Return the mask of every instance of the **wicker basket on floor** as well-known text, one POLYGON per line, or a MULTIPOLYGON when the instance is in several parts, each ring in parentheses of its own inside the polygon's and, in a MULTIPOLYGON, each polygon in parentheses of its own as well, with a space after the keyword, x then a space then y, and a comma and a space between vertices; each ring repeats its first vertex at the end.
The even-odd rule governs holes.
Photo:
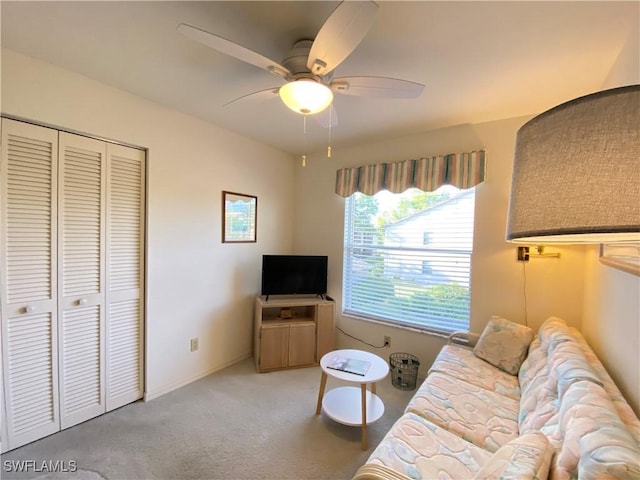
POLYGON ((417 379, 420 362, 416 356, 406 353, 392 353, 389 358, 392 383, 393 386, 401 390, 412 390, 416 388, 417 379))

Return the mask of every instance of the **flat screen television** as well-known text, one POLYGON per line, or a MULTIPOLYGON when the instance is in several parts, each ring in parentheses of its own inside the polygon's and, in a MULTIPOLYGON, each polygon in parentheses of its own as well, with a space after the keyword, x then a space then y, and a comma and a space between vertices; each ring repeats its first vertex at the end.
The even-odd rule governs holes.
POLYGON ((280 255, 263 255, 262 270, 262 280, 261 293, 266 296, 273 295, 317 295, 324 296, 327 291, 327 274, 328 256, 280 255))

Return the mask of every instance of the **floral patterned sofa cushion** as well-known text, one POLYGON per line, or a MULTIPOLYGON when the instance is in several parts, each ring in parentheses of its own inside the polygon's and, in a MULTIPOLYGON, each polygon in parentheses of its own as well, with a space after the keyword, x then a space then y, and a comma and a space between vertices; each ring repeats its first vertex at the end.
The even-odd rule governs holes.
POLYGON ((640 478, 640 456, 637 446, 628 429, 620 419, 613 404, 605 390, 599 384, 586 380, 581 380, 571 385, 562 400, 559 417, 559 427, 558 434, 548 437, 558 451, 551 466, 551 480, 561 480, 578 477, 582 480, 609 479, 628 480, 640 478))
POLYGON ((628 403, 623 396, 598 358, 577 329, 568 326, 563 320, 556 317, 551 317, 540 326, 538 336, 531 343, 528 356, 522 365, 518 375, 521 389, 519 424, 521 433, 537 428, 551 434, 558 428, 559 401, 557 388, 558 376, 560 372, 560 392, 565 391, 568 386, 581 378, 589 379, 595 383, 602 385, 612 402, 618 415, 629 431, 640 451, 640 422, 628 403))
POLYGON ((540 327, 537 335, 531 343, 527 357, 523 362, 519 371, 518 376, 521 393, 521 407, 525 411, 520 413, 525 415, 535 408, 539 391, 546 383, 549 370, 548 359, 552 357, 556 347, 564 342, 575 341, 570 330, 565 321, 556 317, 549 317, 540 327))
POLYGON ((540 377, 546 380, 535 388, 529 389, 525 395, 521 398, 519 424, 521 433, 533 430, 540 430, 547 433, 558 427, 558 415, 565 393, 571 385, 579 381, 586 380, 602 386, 602 383, 589 364, 578 346, 573 342, 566 342, 557 345, 547 361, 545 372, 540 377))
MULTIPOLYGON (((372 453, 365 466, 378 465, 383 466, 415 480, 447 479, 471 479, 490 458, 492 454, 466 441, 416 414, 410 412, 403 415, 394 425, 372 453)), ((354 476, 354 480, 369 478, 370 469, 362 467, 354 476)))
POLYGON ((515 438, 500 447, 493 455, 432 423, 418 415, 408 411, 395 423, 382 441, 371 454, 367 463, 356 472, 353 480, 370 480, 374 479, 395 480, 427 480, 499 479, 538 480, 546 479, 554 449, 545 436, 537 431, 515 438))
POLYGON ((540 340, 542 349, 548 354, 553 350, 558 343, 575 340, 570 329, 564 320, 557 317, 548 317, 539 328, 537 336, 540 340))
POLYGON ((529 345, 533 339, 534 333, 532 329, 526 326, 518 324, 496 316, 492 316, 485 328, 473 350, 475 355, 506 372, 517 376, 522 363, 527 355, 529 345))
POLYGON ((538 400, 541 391, 548 381, 547 368, 547 358, 546 351, 541 346, 540 337, 536 337, 530 345, 529 353, 522 365, 518 375, 521 395, 520 400, 519 425, 522 428, 523 421, 535 411, 537 411, 539 416, 543 414, 542 406, 538 400))
POLYGON ((564 342, 556 347, 553 354, 550 359, 548 368, 550 379, 556 383, 556 390, 561 400, 571 385, 579 381, 586 380, 602 386, 603 384, 597 375, 592 369, 579 346, 573 342, 564 342))
POLYGON ((562 320, 552 317, 541 326, 539 336, 532 342, 528 358, 523 364, 519 376, 521 391, 519 426, 521 433, 533 430, 541 430, 548 433, 558 428, 558 415, 563 395, 572 384, 581 380, 587 380, 602 385, 602 381, 594 370, 581 349, 562 320))
POLYGON ((520 400, 520 386, 517 377, 500 370, 474 355, 473 351, 466 347, 455 345, 445 345, 438 354, 429 372, 439 372, 505 396, 516 400, 520 400))
POLYGON ((569 327, 569 331, 582 351, 587 361, 602 383, 604 389, 613 403, 617 413, 622 421, 628 428, 638 447, 640 453, 640 421, 604 367, 600 360, 595 354, 584 338, 576 328, 569 327))
POLYGON ((472 443, 494 453, 500 447, 518 436, 518 420, 519 402, 515 400, 438 372, 432 372, 410 401, 406 409, 419 415, 472 443))

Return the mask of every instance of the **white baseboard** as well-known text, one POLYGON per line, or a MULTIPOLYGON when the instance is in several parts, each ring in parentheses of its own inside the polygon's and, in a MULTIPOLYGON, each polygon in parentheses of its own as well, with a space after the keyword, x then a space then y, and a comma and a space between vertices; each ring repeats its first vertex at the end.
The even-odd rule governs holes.
POLYGON ((145 402, 152 400, 191 383, 207 376, 234 364, 244 360, 252 356, 252 353, 248 353, 240 357, 219 365, 190 377, 179 380, 179 381, 164 385, 159 388, 145 392, 143 398, 145 402))

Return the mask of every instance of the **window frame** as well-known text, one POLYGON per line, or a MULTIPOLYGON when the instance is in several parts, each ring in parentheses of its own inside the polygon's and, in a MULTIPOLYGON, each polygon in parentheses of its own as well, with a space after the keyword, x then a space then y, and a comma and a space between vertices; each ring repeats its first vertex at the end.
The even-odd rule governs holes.
MULTIPOLYGON (((420 247, 409 247, 387 246, 373 243, 369 244, 350 242, 354 236, 365 237, 365 232, 354 229, 354 202, 361 197, 349 196, 345 202, 344 242, 343 247, 342 311, 343 315, 377 323, 381 323, 446 337, 454 331, 469 331, 471 310, 471 282, 475 212, 475 189, 459 190, 449 186, 456 192, 446 201, 454 199, 458 202, 466 192, 472 200, 469 213, 471 224, 465 227, 471 229, 464 234, 471 236, 468 248, 461 249, 451 248, 442 249, 432 246, 433 233, 428 233, 429 242, 424 246, 425 231, 420 231, 420 247), (353 261, 359 256, 365 260, 375 260, 377 256, 386 260, 384 252, 417 252, 419 264, 417 273, 433 280, 415 284, 422 288, 434 287, 433 273, 424 273, 424 262, 431 263, 434 255, 454 255, 466 257, 468 268, 463 269, 464 277, 462 283, 450 282, 445 285, 456 283, 464 293, 465 311, 458 310, 459 298, 451 302, 450 311, 445 306, 445 312, 456 316, 462 313, 465 320, 455 319, 436 318, 436 314, 430 312, 431 319, 418 318, 420 314, 402 319, 400 313, 394 317, 376 312, 366 311, 354 305, 352 298, 354 287, 353 261), (367 255, 367 249, 371 252, 367 255)), ((399 263, 404 276, 412 269, 407 263, 399 263)), ((399 296, 395 285, 392 298, 387 296, 387 300, 394 301, 399 296)), ((384 234, 384 227, 375 230, 376 235, 384 234)), ((446 226, 444 231, 457 233, 446 226)), ((409 257, 400 256, 400 261, 406 261, 409 257)), ((378 278, 384 279, 385 274, 381 273, 378 278)), ((430 208, 417 213, 427 212, 430 208)), ((397 307, 390 306, 390 311, 397 307)), ((440 193, 440 189, 433 193, 440 193)), ((452 264, 456 263, 452 258, 452 264)))

